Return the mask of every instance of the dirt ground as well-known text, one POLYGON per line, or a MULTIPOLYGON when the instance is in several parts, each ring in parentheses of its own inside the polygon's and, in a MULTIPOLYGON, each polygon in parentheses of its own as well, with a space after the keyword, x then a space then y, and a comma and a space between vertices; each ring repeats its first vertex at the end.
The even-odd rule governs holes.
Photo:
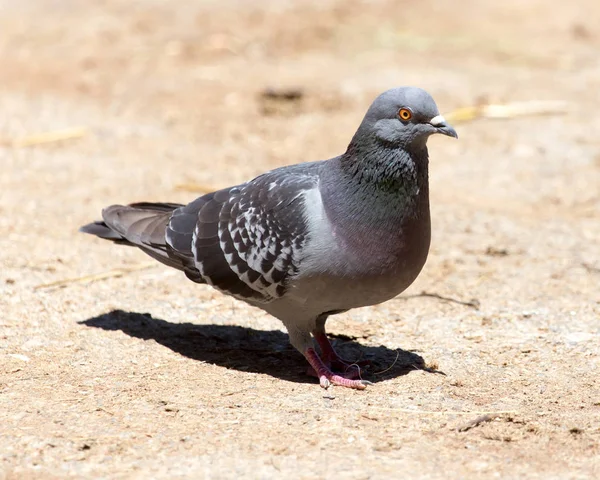
POLYGON ((549 2, 541 0, 475 1, 407 0, 250 1, 0 0, 0 478, 395 478, 600 478, 600 1, 549 2), (383 90, 408 83, 430 90, 443 113, 482 102, 563 101, 567 106, 561 114, 455 122, 461 139, 433 138, 430 142, 433 239, 429 260, 417 282, 396 300, 330 318, 328 325, 342 354, 373 359, 368 390, 322 389, 305 372, 304 358, 290 347, 281 324, 266 314, 191 282, 133 249, 118 247, 77 232, 78 226, 98 218, 102 206, 143 200, 187 202, 205 191, 245 180, 275 166, 331 157, 343 151, 372 99, 383 90), (288 101, 265 98, 264 89, 297 89, 302 97, 288 101), (37 134, 65 133, 73 138, 51 142, 37 134), (52 283, 98 274, 96 278, 57 285, 52 283))

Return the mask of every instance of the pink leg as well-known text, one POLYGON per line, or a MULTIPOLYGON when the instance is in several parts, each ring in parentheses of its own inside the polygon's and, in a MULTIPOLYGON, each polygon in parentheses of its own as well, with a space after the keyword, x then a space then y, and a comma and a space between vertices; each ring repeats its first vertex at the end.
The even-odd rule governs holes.
POLYGON ((304 355, 307 360, 316 373, 319 379, 321 387, 327 388, 331 385, 335 385, 362 390, 372 383, 364 380, 356 380, 335 374, 329 369, 317 354, 314 348, 310 347, 305 350, 304 355))
POLYGON ((350 370, 357 370, 355 378, 360 375, 360 368, 371 364, 370 360, 366 360, 354 362, 348 361, 340 357, 334 349, 324 331, 314 330, 313 335, 320 347, 321 351, 321 356, 325 364, 329 365, 333 368, 347 373, 350 370))

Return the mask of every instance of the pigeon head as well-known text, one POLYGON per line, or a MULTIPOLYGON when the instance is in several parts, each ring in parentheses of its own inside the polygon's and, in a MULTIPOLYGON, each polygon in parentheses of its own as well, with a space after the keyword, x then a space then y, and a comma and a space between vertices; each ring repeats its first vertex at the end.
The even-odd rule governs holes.
POLYGON ((367 133, 388 146, 410 150, 415 147, 420 148, 424 146, 429 136, 437 133, 457 138, 457 133, 445 120, 440 114, 433 98, 425 90, 415 87, 401 87, 388 90, 376 98, 367 112, 360 129, 362 135, 367 133))

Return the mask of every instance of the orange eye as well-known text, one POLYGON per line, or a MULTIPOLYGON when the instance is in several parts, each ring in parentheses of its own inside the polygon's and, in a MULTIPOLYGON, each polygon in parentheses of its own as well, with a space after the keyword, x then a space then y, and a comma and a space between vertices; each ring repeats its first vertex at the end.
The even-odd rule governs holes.
POLYGON ((412 113, 409 109, 405 108, 401 108, 398 113, 398 117, 399 116, 401 120, 406 121, 410 120, 412 117, 412 113))

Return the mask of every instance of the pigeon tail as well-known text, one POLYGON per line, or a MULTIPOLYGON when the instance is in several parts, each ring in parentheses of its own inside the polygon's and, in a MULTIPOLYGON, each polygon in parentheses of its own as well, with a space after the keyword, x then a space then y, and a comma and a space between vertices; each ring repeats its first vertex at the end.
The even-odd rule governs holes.
POLYGON ((165 232, 173 211, 183 205, 171 203, 136 203, 125 206, 115 205, 105 208, 102 212, 103 220, 94 222, 81 227, 79 231, 94 235, 100 238, 113 241, 114 243, 138 247, 152 257, 162 263, 180 270, 184 270, 184 265, 179 257, 172 255, 171 249, 165 240, 165 232))

